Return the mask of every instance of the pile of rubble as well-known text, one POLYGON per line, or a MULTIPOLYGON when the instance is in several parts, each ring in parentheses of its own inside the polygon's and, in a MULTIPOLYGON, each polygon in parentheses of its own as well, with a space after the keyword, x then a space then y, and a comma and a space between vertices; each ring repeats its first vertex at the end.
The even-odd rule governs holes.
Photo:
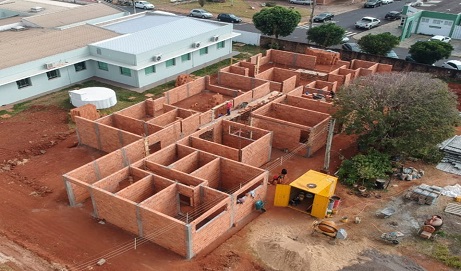
POLYGON ((409 189, 404 196, 406 198, 405 199, 418 201, 417 202, 422 205, 424 204, 431 205, 437 200, 437 199, 441 193, 441 191, 444 189, 436 185, 430 186, 426 184, 421 184, 421 185, 409 189))
POLYGON ((402 167, 400 171, 394 175, 399 179, 402 180, 409 181, 422 178, 424 175, 424 171, 422 170, 418 170, 412 167, 402 167))
POLYGON ((440 144, 439 148, 445 155, 441 162, 435 167, 438 169, 450 173, 461 175, 461 136, 457 135, 447 140, 440 144))

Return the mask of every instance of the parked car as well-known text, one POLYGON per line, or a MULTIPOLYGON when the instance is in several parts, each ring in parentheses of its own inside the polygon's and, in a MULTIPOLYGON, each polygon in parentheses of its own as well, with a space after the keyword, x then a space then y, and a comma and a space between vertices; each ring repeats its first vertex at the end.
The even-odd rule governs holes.
POLYGON ((380 24, 380 20, 376 18, 372 17, 363 17, 359 22, 358 20, 355 24, 355 27, 358 28, 370 29, 379 25, 380 24))
POLYGON ((242 19, 238 17, 233 14, 229 13, 222 13, 217 16, 217 20, 220 21, 234 23, 238 23, 242 22, 242 19))
POLYGON ((349 42, 350 39, 348 38, 350 37, 344 36, 341 41, 341 43, 345 43, 349 42))
POLYGON ((449 37, 438 35, 436 35, 432 37, 428 40, 431 41, 437 40, 440 41, 447 43, 449 43, 451 40, 451 38, 449 37))
POLYGON ((411 55, 407 55, 405 58, 405 60, 409 62, 413 62, 416 63, 416 62, 411 55))
POLYGON ((150 9, 154 9, 154 5, 146 1, 135 1, 134 4, 136 8, 144 9, 146 10, 150 9))
POLYGON ((422 2, 421 1, 418 1, 410 3, 410 6, 413 7, 417 7, 422 6, 422 2))
MULTIPOLYGON (((357 43, 345 43, 343 44, 342 45, 342 49, 346 51, 361 52, 362 52, 361 48, 360 47, 357 43)), ((399 57, 394 50, 390 50, 386 55, 386 57, 393 58, 394 58, 398 59, 399 57)))
POLYGON ((392 11, 388 12, 385 16, 385 19, 388 20, 397 20, 401 19, 401 12, 397 11, 392 11))
POLYGON ((394 0, 382 0, 382 4, 389 4, 394 2, 394 0))
POLYGON ((190 17, 195 17, 199 18, 208 19, 213 17, 213 15, 207 11, 202 9, 192 9, 189 14, 190 17))
POLYGON ((356 43, 346 43, 342 44, 342 49, 346 51, 361 52, 361 50, 360 46, 356 43))
POLYGON ((331 13, 324 12, 326 13, 317 14, 319 15, 314 16, 313 21, 316 22, 324 22, 328 20, 333 20, 331 19, 335 16, 331 13))
POLYGON ((382 0, 367 0, 367 2, 365 2, 364 7, 365 8, 373 8, 378 7, 382 5, 382 0))
POLYGON ((290 0, 289 3, 294 4, 309 5, 313 4, 312 3, 312 0, 290 0))
POLYGON ((449 60, 445 62, 440 66, 442 67, 451 69, 460 70, 461 70, 461 61, 457 60, 449 60))

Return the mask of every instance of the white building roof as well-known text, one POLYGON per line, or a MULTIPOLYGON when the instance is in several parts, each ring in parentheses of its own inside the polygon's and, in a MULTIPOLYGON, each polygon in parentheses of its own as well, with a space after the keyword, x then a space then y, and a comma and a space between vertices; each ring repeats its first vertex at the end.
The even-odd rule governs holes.
POLYGON ((223 27, 223 24, 205 20, 201 20, 180 16, 158 15, 160 14, 152 15, 146 14, 146 16, 136 17, 130 20, 124 21, 109 25, 104 26, 104 28, 112 30, 116 32, 128 34, 107 41, 103 41, 97 44, 98 47, 132 54, 137 54, 145 52, 196 36, 205 32, 215 30, 223 27))

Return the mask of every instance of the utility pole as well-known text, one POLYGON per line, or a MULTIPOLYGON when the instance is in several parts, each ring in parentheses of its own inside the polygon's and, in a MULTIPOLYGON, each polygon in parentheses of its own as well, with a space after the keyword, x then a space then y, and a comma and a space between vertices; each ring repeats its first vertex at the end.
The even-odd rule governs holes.
POLYGON ((313 21, 314 14, 316 3, 317 0, 312 0, 311 5, 311 12, 309 22, 309 30, 312 29, 313 21))
POLYGON ((135 0, 132 0, 133 8, 133 14, 137 14, 136 13, 135 0))
POLYGON ((330 155, 332 142, 333 134, 335 123, 335 119, 331 119, 329 123, 327 139, 326 146, 324 164, 324 170, 328 175, 329 170, 330 160, 330 155))

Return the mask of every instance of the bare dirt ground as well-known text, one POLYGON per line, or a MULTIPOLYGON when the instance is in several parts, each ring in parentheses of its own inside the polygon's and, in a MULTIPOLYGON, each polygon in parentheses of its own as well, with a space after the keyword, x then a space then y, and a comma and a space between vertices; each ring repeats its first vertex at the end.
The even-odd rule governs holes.
MULTIPOLYGON (((441 197, 434 206, 421 206, 413 202, 403 202, 400 195, 409 187, 420 183, 435 184, 442 186, 460 183, 460 176, 449 174, 436 170, 434 166, 418 163, 408 164, 426 170, 425 178, 414 181, 394 181, 387 192, 380 192, 380 197, 363 198, 351 193, 349 189, 339 185, 335 193, 342 198, 340 211, 333 219, 349 232, 349 238, 334 245, 330 244, 328 237, 321 235, 311 236, 310 226, 314 219, 303 213, 291 209, 272 206, 275 187, 270 185, 266 206, 268 211, 264 214, 254 213, 255 220, 246 225, 240 225, 233 230, 234 235, 226 237, 192 260, 188 261, 154 244, 144 244, 137 249, 115 250, 135 237, 109 224, 102 225, 92 218, 91 201, 77 208, 69 208, 62 178, 63 174, 100 157, 102 153, 77 144, 77 136, 68 123, 68 112, 50 105, 37 105, 22 113, 9 118, 0 119, 0 237, 0 270, 210 270, 442 270, 451 270, 423 254, 425 247, 433 245, 417 238, 414 232, 427 216, 440 213, 445 219, 444 231, 461 231, 461 218, 441 212, 450 199, 441 197), (380 232, 401 230, 407 235, 400 246, 390 245, 379 240, 380 232), (398 212, 386 220, 375 218, 375 211, 389 205, 397 207, 398 212), (354 217, 359 215, 363 221, 359 224, 338 222, 342 216, 354 217), (103 257, 109 260, 102 266, 94 266, 95 261, 103 257)), ((270 174, 278 174, 282 167, 289 169, 286 182, 292 181, 309 169, 319 170, 323 168, 323 148, 310 158, 298 157, 286 161, 270 174)), ((355 137, 336 135, 333 145, 331 171, 335 171, 341 162, 340 155, 348 158, 355 154, 355 137)), ((274 158, 281 156, 282 152, 274 151, 274 158)))

